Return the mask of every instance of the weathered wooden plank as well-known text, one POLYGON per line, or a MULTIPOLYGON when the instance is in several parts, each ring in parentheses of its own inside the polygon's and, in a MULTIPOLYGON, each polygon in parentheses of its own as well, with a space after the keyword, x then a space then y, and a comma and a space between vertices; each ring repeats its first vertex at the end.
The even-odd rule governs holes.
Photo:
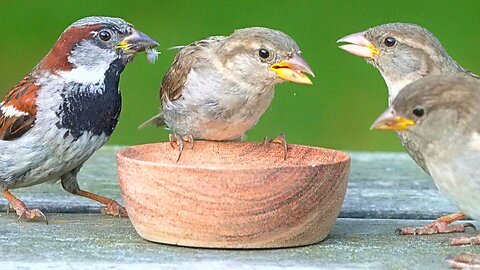
MULTIPOLYGON (((422 172, 410 158, 405 153, 370 153, 352 152, 352 165, 346 199, 340 217, 367 218, 434 219, 442 214, 455 212, 456 208, 438 191, 428 176, 422 172)), ((59 184, 45 184, 12 191, 20 198, 26 202, 29 207, 39 208, 47 212, 72 213, 87 213, 98 212, 101 206, 95 202, 66 193, 59 184)), ((80 186, 86 190, 119 200, 121 200, 119 188, 117 182, 115 162, 115 152, 122 147, 106 146, 96 153, 85 165, 79 175, 80 186)), ((0 200, 0 209, 6 210, 6 200, 0 200)))
POLYGON ((355 218, 381 218, 416 219, 434 219, 442 215, 459 211, 456 207, 444 197, 434 184, 431 178, 421 170, 406 153, 369 153, 353 152, 352 157, 352 166, 346 198, 340 216, 355 218))
MULTIPOLYGON (((336 269, 447 269, 443 259, 448 255, 457 254, 464 251, 475 252, 479 249, 471 246, 459 247, 450 247, 442 243, 454 235, 418 236, 397 236, 392 233, 395 228, 407 225, 421 225, 424 221, 406 220, 339 219, 330 235, 323 243, 299 248, 260 250, 227 250, 187 248, 153 243, 141 239, 135 232, 128 219, 122 219, 102 216, 95 214, 49 214, 50 224, 35 222, 15 222, 15 216, 0 213, 0 253, 2 257, 0 269, 62 269, 66 268, 75 269, 151 269, 146 267, 167 267, 171 269, 222 269, 226 268, 245 269, 276 269, 280 268, 308 269, 313 268, 336 269)), ((466 235, 475 235, 472 231, 466 235)))

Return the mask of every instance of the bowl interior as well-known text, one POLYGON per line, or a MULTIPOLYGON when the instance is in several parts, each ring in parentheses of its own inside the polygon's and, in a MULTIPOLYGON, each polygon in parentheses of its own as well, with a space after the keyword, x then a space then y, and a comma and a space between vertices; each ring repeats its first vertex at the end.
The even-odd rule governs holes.
POLYGON ((281 145, 277 144, 272 144, 265 146, 261 143, 239 142, 214 142, 196 141, 192 150, 190 143, 186 143, 180 160, 177 163, 178 149, 173 149, 170 143, 162 143, 133 146, 120 151, 119 155, 134 162, 149 163, 164 166, 172 166, 202 168, 217 168, 226 169, 243 168, 287 167, 291 166, 295 167, 314 166, 346 162, 350 159, 349 155, 341 151, 316 147, 293 145, 289 145, 287 159, 283 161, 283 149, 281 145))

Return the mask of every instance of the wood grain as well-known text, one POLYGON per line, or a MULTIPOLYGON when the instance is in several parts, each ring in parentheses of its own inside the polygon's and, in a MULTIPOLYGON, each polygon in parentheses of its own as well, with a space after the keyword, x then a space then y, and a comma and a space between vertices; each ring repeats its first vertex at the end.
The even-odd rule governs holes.
POLYGON ((339 213, 345 195, 350 165, 350 158, 346 153, 321 148, 290 145, 287 161, 283 160, 281 147, 274 145, 267 148, 260 144, 254 143, 196 142, 194 149, 185 149, 180 162, 175 162, 177 153, 168 143, 164 143, 136 146, 121 150, 117 156, 119 180, 124 201, 131 220, 137 232, 144 238, 151 241, 178 245, 217 248, 266 248, 300 246, 319 242, 327 236, 339 213))

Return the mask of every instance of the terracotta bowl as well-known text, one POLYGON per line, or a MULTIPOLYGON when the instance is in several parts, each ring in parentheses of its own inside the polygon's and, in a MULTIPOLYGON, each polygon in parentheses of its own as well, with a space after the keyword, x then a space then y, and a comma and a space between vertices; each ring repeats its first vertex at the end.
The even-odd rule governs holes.
POLYGON ((185 246, 216 248, 274 248, 306 245, 322 241, 328 234, 338 215, 345 196, 350 165, 350 156, 343 152, 323 148, 294 145, 290 145, 287 160, 283 161, 283 151, 280 145, 272 144, 268 148, 259 143, 231 142, 196 142, 193 150, 188 143, 179 162, 176 161, 178 151, 166 143, 135 146, 121 150, 117 155, 119 180, 125 205, 132 223, 140 236, 150 241, 185 246))

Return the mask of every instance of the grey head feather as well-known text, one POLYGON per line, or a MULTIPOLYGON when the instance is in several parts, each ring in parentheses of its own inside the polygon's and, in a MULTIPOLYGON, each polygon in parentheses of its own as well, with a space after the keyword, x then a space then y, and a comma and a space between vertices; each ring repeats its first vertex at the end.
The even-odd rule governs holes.
POLYGON ((401 35, 407 38, 415 39, 419 39, 424 41, 428 41, 429 45, 432 46, 443 49, 443 47, 437 38, 428 30, 418 25, 409 23, 403 23, 397 22, 395 23, 389 23, 370 28, 366 33, 368 38, 369 37, 373 38, 377 37, 384 37, 387 35, 394 35, 396 34, 401 35))
POLYGON ((407 86, 402 90, 394 101, 393 105, 394 109, 408 117, 415 117, 411 112, 415 106, 423 106, 429 114, 433 111, 451 109, 455 110, 460 118, 474 111, 478 111, 480 98, 480 80, 459 72, 458 74, 430 76, 426 78, 417 81, 407 86))
POLYGON ((237 41, 240 43, 246 43, 255 42, 259 43, 272 44, 276 49, 280 51, 295 52, 299 53, 300 51, 299 47, 295 41, 291 37, 280 31, 268 28, 260 27, 252 27, 248 28, 240 29, 235 30, 233 34, 228 37, 227 39, 229 43, 235 43, 232 41, 237 41))
POLYGON ((118 30, 119 32, 126 33, 130 31, 134 26, 130 23, 120 18, 110 17, 93 16, 91 17, 86 17, 78 20, 69 26, 66 30, 67 30, 73 27, 80 27, 97 24, 108 24, 112 26, 118 30))

